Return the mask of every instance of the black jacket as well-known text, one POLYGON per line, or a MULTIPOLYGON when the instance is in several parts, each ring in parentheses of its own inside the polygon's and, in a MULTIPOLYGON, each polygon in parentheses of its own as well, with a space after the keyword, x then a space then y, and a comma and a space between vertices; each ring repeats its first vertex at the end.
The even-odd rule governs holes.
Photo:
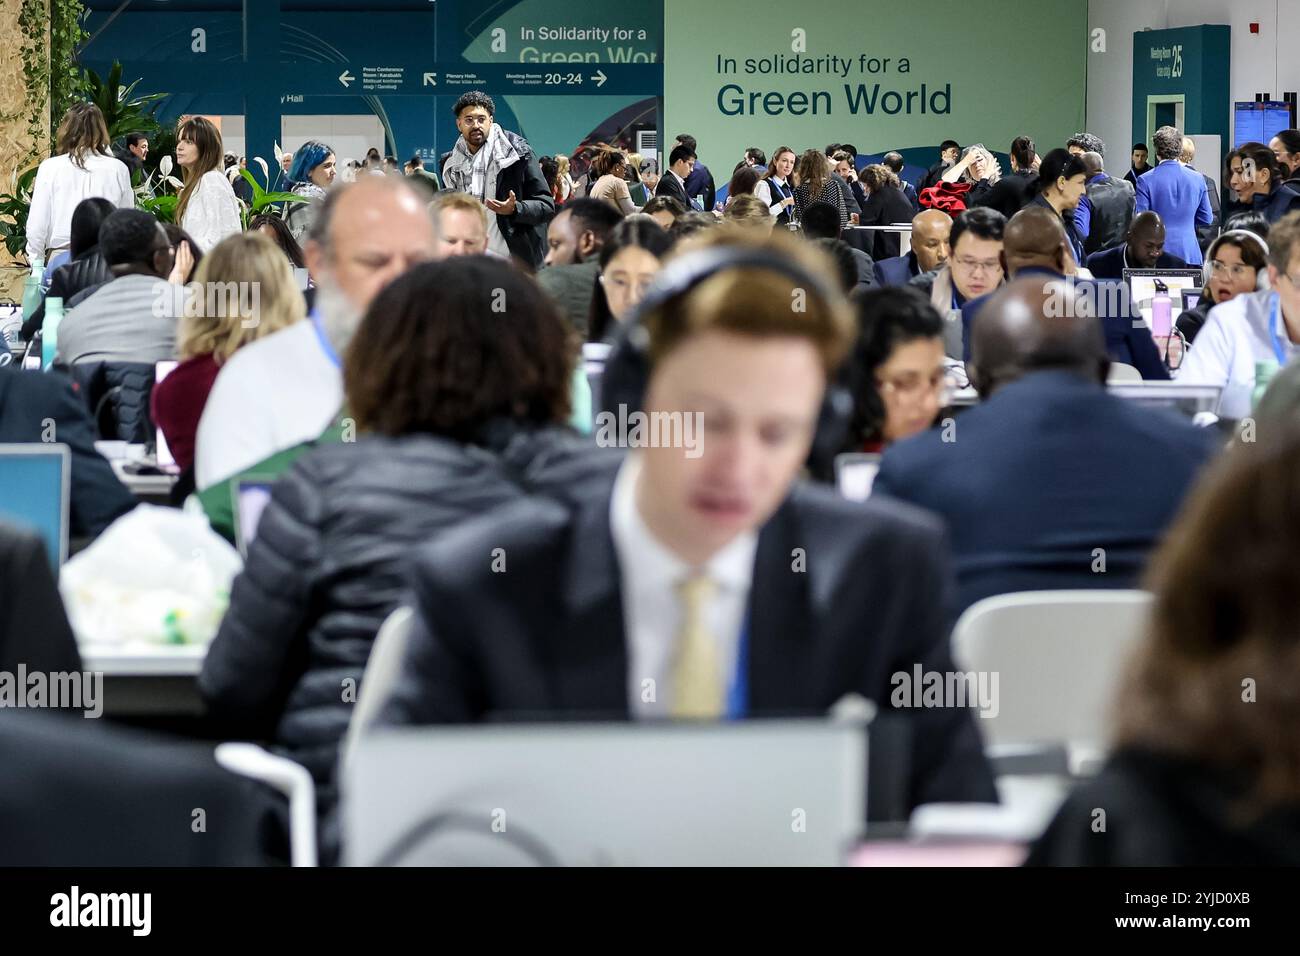
POLYGON ((147 444, 154 440, 154 429, 150 417, 150 400, 155 378, 154 363, 94 361, 78 363, 66 369, 92 417, 98 435, 106 439, 125 441, 136 444, 147 444))
POLYGON ((1033 198, 1036 192, 1037 173, 1032 170, 1017 170, 1006 175, 986 190, 972 189, 967 198, 968 207, 982 206, 995 209, 1009 219, 1027 205, 1033 198))
POLYGON ((1135 192, 1125 180, 1107 176, 1091 183, 1086 188, 1086 195, 1091 205, 1090 230, 1084 241, 1085 256, 1124 243, 1134 213, 1135 205, 1135 192))
POLYGON ((1208 314, 1214 303, 1206 290, 1202 290, 1202 294, 1195 307, 1184 311, 1179 315, 1175 323, 1176 330, 1181 333, 1189 346, 1208 320, 1208 314))
MULTIPOLYGON (((1065 801, 1050 826, 1032 850, 1026 864, 1057 866, 1300 866, 1300 807, 1293 804, 1251 814, 1242 798, 1247 794, 1244 777, 1191 759, 1135 748, 1117 750, 1097 776, 1081 784, 1065 801)), ((1161 917, 1161 913, 1148 908, 1146 914, 1161 917)))
POLYGON ((82 670, 79 650, 70 627, 43 541, 35 534, 0 522, 0 672, 14 674, 21 663, 31 672, 72 672, 82 670))
MULTIPOLYGON (((522 158, 500 172, 497 181, 495 199, 505 202, 513 191, 517 204, 516 212, 510 216, 496 216, 497 225, 512 254, 530 266, 534 271, 541 267, 546 255, 546 231, 548 223, 555 213, 554 199, 540 168, 538 159, 528 142, 521 135, 502 129, 503 133, 522 158)), ((442 155, 438 169, 446 183, 445 167, 452 150, 442 155)))
POLYGON ((45 297, 33 314, 24 321, 22 331, 23 340, 30 343, 34 335, 43 328, 45 309, 45 298, 58 297, 63 300, 65 314, 72 304, 70 300, 79 292, 103 284, 113 277, 96 246, 76 260, 65 263, 55 270, 45 297))
MULTIPOLYGON (((891 674, 952 670, 944 612, 949 583, 944 537, 930 516, 897 503, 849 502, 825 488, 799 483, 759 532, 749 601, 748 716, 822 715, 845 694, 858 693, 910 725, 914 735, 910 773, 904 783, 909 806, 935 801, 996 801, 996 796, 973 715, 962 707, 894 709, 891 674), (791 550, 808 547, 807 572, 791 573, 791 550)), ((629 719, 628 651, 620 570, 609 521, 616 455, 607 473, 589 485, 575 508, 538 498, 520 500, 421 550, 412 568, 416 612, 403 674, 380 715, 389 724, 469 723, 495 716, 535 719, 629 719), (492 549, 503 549, 509 557, 509 574, 491 572, 492 549)))
MULTIPOLYGON (((868 198, 866 207, 860 215, 859 224, 863 226, 886 225, 897 223, 910 223, 913 217, 911 204, 900 188, 886 186, 872 192, 868 198)), ((872 255, 874 260, 894 258, 901 254, 901 240, 898 233, 879 231, 875 235, 872 255)))
POLYGON ((53 422, 52 434, 57 441, 69 446, 71 453, 71 487, 70 534, 74 537, 95 536, 119 516, 135 506, 136 501, 114 474, 110 465, 94 448, 96 434, 84 405, 65 376, 58 372, 39 373, 0 366, 0 443, 37 443, 47 440, 47 422, 53 422))
POLYGON ((655 191, 655 196, 664 196, 672 198, 681 203, 686 210, 691 210, 692 206, 682 183, 672 171, 666 171, 657 184, 655 191))
POLYGON ((322 789, 322 804, 331 803, 329 783, 338 746, 349 721, 360 682, 378 627, 398 605, 404 588, 404 568, 414 549, 472 516, 480 515, 526 493, 570 484, 586 444, 569 430, 520 431, 502 422, 487 439, 489 447, 470 446, 434 436, 365 437, 354 443, 322 446, 303 456, 276 484, 241 573, 233 584, 229 609, 207 655, 198 685, 212 715, 231 732, 272 740, 309 769, 322 789))

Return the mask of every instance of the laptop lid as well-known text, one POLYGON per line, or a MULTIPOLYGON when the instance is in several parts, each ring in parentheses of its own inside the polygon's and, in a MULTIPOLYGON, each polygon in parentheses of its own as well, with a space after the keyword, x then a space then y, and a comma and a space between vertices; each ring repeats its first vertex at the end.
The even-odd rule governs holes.
MULTIPOLYGON (((157 467, 164 472, 173 472, 178 471, 174 457, 167 444, 162 428, 155 425, 155 454, 157 467)), ((155 387, 160 383, 179 365, 179 361, 171 360, 155 362, 155 387)))
POLYGON ((837 487, 842 495, 849 500, 863 501, 870 497, 875 478, 879 470, 882 457, 880 453, 844 453, 835 457, 834 464, 837 487))
POLYGON ((56 443, 14 443, 0 445, 0 519, 36 531, 45 543, 51 566, 55 574, 68 557, 69 535, 71 454, 68 445, 56 443))
POLYGON ((347 863, 357 865, 840 865, 856 844, 863 828, 866 779, 866 727, 862 721, 756 720, 713 724, 665 723, 531 724, 390 728, 362 737, 343 771, 342 812, 347 863))
POLYGON ((248 548, 256 536, 258 526, 264 511, 271 498, 272 486, 277 478, 269 475, 249 475, 237 479, 234 483, 234 519, 236 546, 242 557, 247 558, 248 548))

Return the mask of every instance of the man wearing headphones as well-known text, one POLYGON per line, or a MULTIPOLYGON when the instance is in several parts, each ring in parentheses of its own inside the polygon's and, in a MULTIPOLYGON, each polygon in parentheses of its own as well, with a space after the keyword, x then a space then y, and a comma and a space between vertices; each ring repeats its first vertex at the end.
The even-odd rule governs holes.
MULTIPOLYGON (((1211 309, 1207 321, 1195 337, 1195 343, 1184 359, 1176 380, 1186 384, 1211 384, 1223 387, 1217 414, 1224 418, 1240 419, 1250 415, 1258 365, 1271 363, 1279 368, 1288 365, 1300 351, 1300 211, 1282 217, 1269 232, 1266 282, 1257 277, 1257 291, 1239 295, 1211 309)), ((1219 256, 1224 250, 1219 244, 1214 251, 1219 256)), ((1241 235, 1236 231, 1224 235, 1241 235)))
POLYGON ((391 724, 470 722, 504 714, 542 719, 729 719, 823 714, 846 694, 862 695, 888 714, 876 721, 905 731, 908 769, 897 773, 900 813, 927 802, 997 800, 975 723, 964 699, 921 708, 912 696, 897 693, 901 675, 957 673, 948 651, 950 576, 942 533, 932 517, 899 503, 854 503, 797 479, 813 445, 839 442, 849 404, 830 384, 854 337, 853 318, 816 250, 776 234, 762 239, 713 237, 668 263, 643 300, 605 367, 597 442, 606 445, 614 423, 652 422, 639 438, 626 433, 627 455, 610 453, 608 468, 564 501, 525 500, 484 517, 418 553, 413 572, 415 619, 402 677, 380 719, 391 724))

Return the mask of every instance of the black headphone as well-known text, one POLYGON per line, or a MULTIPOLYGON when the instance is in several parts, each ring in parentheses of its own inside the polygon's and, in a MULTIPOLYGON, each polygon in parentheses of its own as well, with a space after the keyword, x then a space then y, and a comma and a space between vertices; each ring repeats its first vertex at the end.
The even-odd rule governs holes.
MULTIPOLYGON (((842 296, 824 280, 768 250, 721 246, 697 250, 669 262, 655 278, 642 299, 625 322, 606 360, 601 380, 601 409, 617 416, 620 405, 630 412, 642 409, 650 375, 649 336, 643 318, 689 292, 704 281, 723 270, 739 268, 761 269, 787 277, 800 287, 809 289, 827 305, 842 296)), ((819 415, 810 455, 813 466, 829 464, 842 448, 854 410, 852 394, 842 381, 830 381, 827 386, 819 415)))

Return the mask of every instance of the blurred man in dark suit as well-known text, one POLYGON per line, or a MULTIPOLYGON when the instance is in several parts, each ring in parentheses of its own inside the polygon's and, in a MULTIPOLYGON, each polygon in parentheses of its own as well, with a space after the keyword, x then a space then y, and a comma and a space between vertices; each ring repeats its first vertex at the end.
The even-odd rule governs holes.
POLYGON ((605 368, 605 406, 709 421, 702 447, 639 447, 612 459, 602 476, 574 490, 572 503, 528 499, 478 520, 420 552, 413 570, 415 621, 401 678, 380 718, 390 724, 469 723, 494 715, 555 719, 716 719, 824 713, 845 694, 859 694, 911 726, 907 803, 996 800, 972 714, 960 705, 916 710, 892 700, 891 675, 913 671, 952 672, 947 640, 944 543, 931 519, 904 505, 852 504, 830 490, 796 480, 816 436, 825 390, 853 341, 853 318, 817 252, 778 234, 726 249, 717 243, 671 261, 642 305, 643 336, 628 334, 616 348, 605 368), (802 291, 804 308, 791 312, 791 295, 802 291), (504 573, 492 572, 493 554, 507 562, 504 573))
POLYGON ((968 374, 983 402, 955 419, 951 435, 936 428, 893 445, 886 453, 872 492, 897 497, 943 516, 953 539, 960 610, 991 595, 1043 588, 1136 588, 1147 554, 1178 510, 1182 498, 1218 443, 1214 432, 1197 428, 1174 413, 1142 407, 1108 394, 1105 383, 1110 363, 1100 322, 1089 314, 1086 290, 1055 277, 1023 276, 990 297, 974 327, 968 374))

